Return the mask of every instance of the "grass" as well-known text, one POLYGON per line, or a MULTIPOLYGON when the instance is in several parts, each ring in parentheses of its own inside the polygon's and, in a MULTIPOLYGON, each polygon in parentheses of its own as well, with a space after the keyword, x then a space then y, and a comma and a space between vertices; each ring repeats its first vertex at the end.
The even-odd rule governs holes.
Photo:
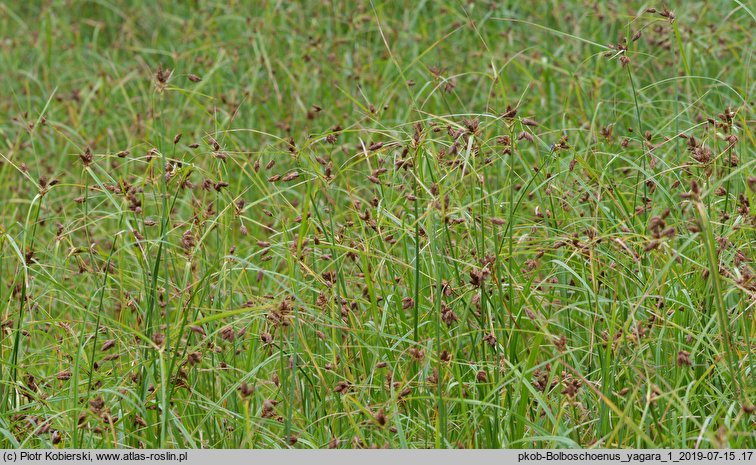
POLYGON ((742 2, 685 2, 666 9, 661 5, 608 6, 591 2, 332 2, 242 4, 206 1, 166 3, 161 10, 124 1, 0 3, 2 115, 0 119, 0 447, 179 448, 389 447, 406 448, 755 447, 756 364, 754 345, 756 189, 752 89, 753 12, 742 2))

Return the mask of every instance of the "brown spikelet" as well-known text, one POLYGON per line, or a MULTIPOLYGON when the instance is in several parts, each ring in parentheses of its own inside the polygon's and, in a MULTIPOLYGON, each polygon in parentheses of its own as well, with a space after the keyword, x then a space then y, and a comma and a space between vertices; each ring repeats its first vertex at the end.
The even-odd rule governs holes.
POLYGON ((92 163, 93 159, 93 155, 90 148, 88 146, 83 153, 79 154, 79 156, 85 167, 87 167, 92 163))
POLYGON ((691 366, 692 362, 690 358, 690 352, 683 350, 682 350, 678 352, 677 359, 677 365, 680 366, 691 366))
POLYGON ((534 138, 530 133, 526 131, 521 131, 523 132, 520 132, 517 138, 517 140, 525 140, 529 142, 533 142, 534 138))
POLYGON ((158 92, 162 92, 165 88, 172 74, 172 70, 165 68, 160 64, 155 74, 155 82, 158 92))
POLYGON ((299 177, 300 176, 299 172, 295 171, 291 171, 281 178, 281 181, 286 182, 293 180, 299 177))
POLYGON ((380 409, 379 411, 374 414, 374 418, 378 425, 383 426, 387 425, 386 424, 387 420, 384 409, 380 409))

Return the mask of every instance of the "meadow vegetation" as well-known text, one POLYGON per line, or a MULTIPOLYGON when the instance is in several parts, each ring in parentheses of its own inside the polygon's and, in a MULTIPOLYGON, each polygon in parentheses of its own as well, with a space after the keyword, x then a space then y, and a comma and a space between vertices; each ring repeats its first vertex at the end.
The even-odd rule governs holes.
POLYGON ((693 1, 667 5, 576 1, 510 2, 483 1, 137 2, 51 0, 0 4, 0 446, 76 448, 310 448, 755 447, 756 166, 754 151, 753 9, 741 1, 693 1))

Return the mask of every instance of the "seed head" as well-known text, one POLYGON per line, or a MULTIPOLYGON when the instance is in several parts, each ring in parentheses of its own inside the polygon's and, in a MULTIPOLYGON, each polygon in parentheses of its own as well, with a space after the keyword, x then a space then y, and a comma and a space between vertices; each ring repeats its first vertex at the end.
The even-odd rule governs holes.
POLYGON ((188 355, 187 359, 187 363, 190 365, 195 365, 201 362, 202 358, 202 354, 199 352, 193 352, 188 355))
POLYGON ((291 171, 281 178, 281 181, 286 182, 293 180, 299 177, 300 176, 299 172, 295 171, 291 171))
POLYGON ((374 414, 374 418, 377 423, 381 426, 385 426, 387 421, 387 420, 384 409, 380 409, 379 411, 374 414))
POLYGON ((240 396, 241 394, 242 398, 246 398, 250 396, 254 391, 253 387, 248 385, 246 382, 242 382, 239 388, 240 396))
POLYGON ((159 92, 165 89, 166 85, 172 74, 172 70, 165 68, 160 64, 155 74, 156 86, 159 92))
POLYGON ((692 362, 690 358, 690 352, 683 350, 682 350, 678 352, 677 359, 677 365, 680 366, 691 366, 692 362))
POLYGON ((534 138, 530 133, 526 131, 521 131, 523 132, 520 132, 517 138, 517 140, 525 140, 529 142, 533 142, 534 138))
POLYGON ((88 146, 85 151, 81 154, 79 156, 85 167, 87 167, 92 163, 93 159, 93 155, 90 148, 88 146))

